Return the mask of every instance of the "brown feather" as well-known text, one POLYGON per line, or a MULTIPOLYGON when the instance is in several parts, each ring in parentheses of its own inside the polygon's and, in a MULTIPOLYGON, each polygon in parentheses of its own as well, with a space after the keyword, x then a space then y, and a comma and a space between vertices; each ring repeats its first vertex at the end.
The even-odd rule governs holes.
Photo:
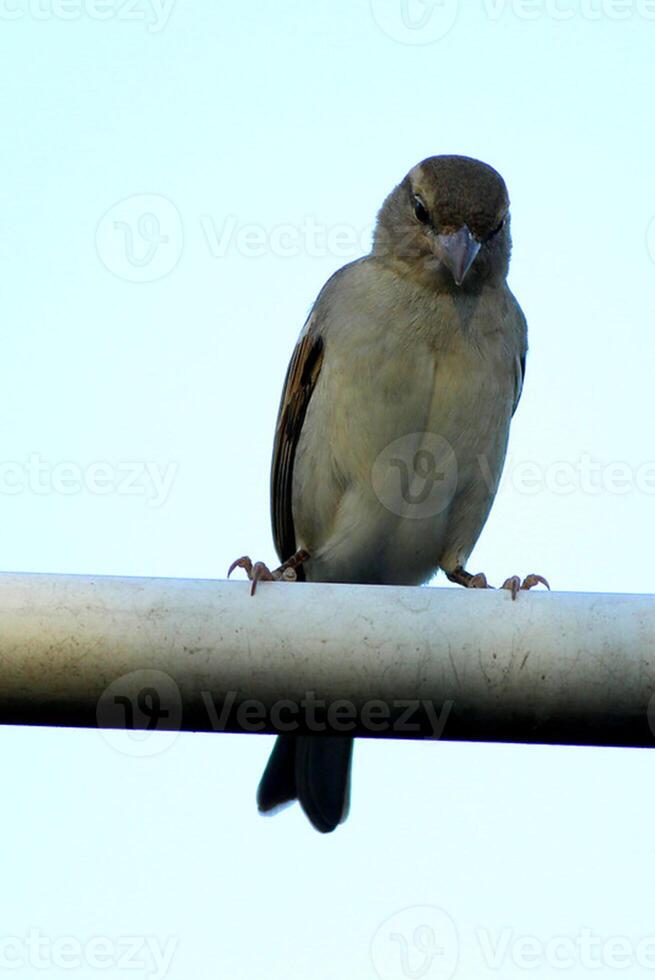
MULTIPOLYGON (((294 351, 288 368, 279 409, 274 442, 271 475, 271 511, 274 542, 280 562, 284 562, 296 552, 296 544, 292 505, 293 470, 296 451, 307 409, 319 375, 323 359, 323 340, 312 328, 311 323, 301 337, 294 351)), ((299 568, 299 578, 303 577, 299 568)))

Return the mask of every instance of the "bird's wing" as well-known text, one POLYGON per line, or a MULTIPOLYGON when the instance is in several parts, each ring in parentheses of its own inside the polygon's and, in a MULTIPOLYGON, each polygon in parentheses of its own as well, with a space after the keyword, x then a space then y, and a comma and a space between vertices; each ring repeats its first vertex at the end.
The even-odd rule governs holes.
POLYGON ((512 415, 516 412, 521 396, 525 377, 526 368, 527 342, 527 320, 514 296, 510 293, 515 315, 515 336, 518 349, 515 358, 515 394, 512 415))
POLYGON ((512 416, 516 411, 521 397, 526 369, 526 352, 524 351, 521 355, 517 355, 515 362, 515 397, 512 412, 512 416))
POLYGON ((292 486, 295 455, 305 417, 322 365, 324 348, 323 339, 315 328, 314 320, 310 318, 295 348, 288 368, 279 409, 274 442, 271 475, 271 510, 274 542, 279 558, 283 563, 297 550, 292 509, 292 486))

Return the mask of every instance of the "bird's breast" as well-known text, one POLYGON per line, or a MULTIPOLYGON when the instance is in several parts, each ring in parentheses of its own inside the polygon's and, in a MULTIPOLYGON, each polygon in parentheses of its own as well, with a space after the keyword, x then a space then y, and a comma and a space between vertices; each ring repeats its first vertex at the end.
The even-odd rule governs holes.
POLYGON ((429 577, 452 542, 462 551, 470 550, 484 522, 502 470, 514 397, 514 354, 499 324, 478 309, 461 318, 442 309, 437 317, 400 316, 370 325, 350 322, 350 330, 327 338, 323 368, 310 405, 298 451, 294 481, 294 515, 301 544, 318 555, 312 576, 339 580, 414 583, 429 577), (462 521, 463 502, 468 509, 462 521))

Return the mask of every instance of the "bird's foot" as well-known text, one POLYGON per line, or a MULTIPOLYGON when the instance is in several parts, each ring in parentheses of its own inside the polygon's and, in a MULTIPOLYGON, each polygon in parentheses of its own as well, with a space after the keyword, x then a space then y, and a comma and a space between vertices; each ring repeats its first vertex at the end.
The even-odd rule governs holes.
POLYGON ((487 589, 493 587, 489 585, 485 574, 481 573, 473 574, 467 571, 463 567, 459 566, 453 570, 446 572, 447 578, 452 582, 463 586, 467 588, 487 589))
POLYGON ((521 581, 520 577, 516 575, 507 578, 501 587, 502 588, 510 591, 514 601, 517 597, 520 590, 529 590, 538 584, 543 584, 550 592, 550 585, 545 577, 533 573, 529 575, 521 581))
POLYGON ((297 568, 309 558, 309 553, 302 548, 277 568, 271 571, 265 563, 259 561, 254 563, 248 556, 244 556, 234 561, 228 569, 227 578, 238 567, 243 568, 251 582, 251 595, 254 595, 259 581, 284 581, 291 582, 297 580, 297 568))
MULTIPOLYGON (((491 588, 484 573, 472 574, 460 566, 451 571, 446 573, 449 580, 467 588, 491 588)), ((531 589, 538 584, 542 584, 550 591, 550 586, 548 582, 543 576, 535 574, 529 574, 522 582, 519 576, 512 576, 506 579, 501 588, 510 591, 514 601, 517 597, 519 591, 531 589)))

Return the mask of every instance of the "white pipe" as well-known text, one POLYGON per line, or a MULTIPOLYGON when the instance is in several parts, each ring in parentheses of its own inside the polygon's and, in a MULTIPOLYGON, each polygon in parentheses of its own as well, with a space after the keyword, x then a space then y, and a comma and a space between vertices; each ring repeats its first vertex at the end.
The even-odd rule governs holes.
POLYGON ((0 577, 0 723, 234 731, 336 731, 343 734, 583 744, 653 745, 655 710, 655 596, 524 592, 515 601, 504 591, 261 582, 253 598, 245 581, 176 580, 2 573, 0 577))

